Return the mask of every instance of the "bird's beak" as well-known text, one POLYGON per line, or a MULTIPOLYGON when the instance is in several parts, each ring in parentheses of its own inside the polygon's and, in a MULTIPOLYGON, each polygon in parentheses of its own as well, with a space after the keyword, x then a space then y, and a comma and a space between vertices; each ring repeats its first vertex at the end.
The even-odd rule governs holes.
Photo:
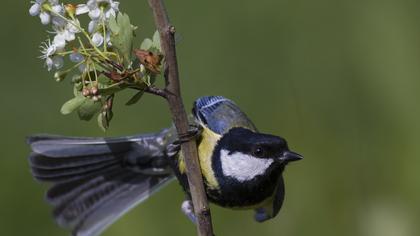
POLYGON ((281 157, 280 158, 281 161, 284 162, 288 162, 297 161, 303 159, 303 156, 297 153, 290 151, 285 151, 281 157))

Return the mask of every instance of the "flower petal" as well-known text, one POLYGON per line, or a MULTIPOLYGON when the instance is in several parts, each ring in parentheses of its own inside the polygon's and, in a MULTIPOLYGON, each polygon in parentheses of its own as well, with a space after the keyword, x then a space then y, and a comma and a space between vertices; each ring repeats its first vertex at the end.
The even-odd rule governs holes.
POLYGON ((64 27, 66 24, 67 23, 66 20, 62 19, 61 17, 53 16, 52 19, 52 24, 55 26, 60 27, 64 27))
POLYGON ((101 12, 99 8, 95 8, 95 9, 89 11, 89 14, 88 14, 91 19, 94 20, 98 20, 100 18, 101 12))
POLYGON ((50 23, 50 17, 51 19, 50 15, 46 12, 41 12, 39 16, 41 20, 41 23, 44 25, 46 25, 50 23))
POLYGON ((64 64, 64 60, 62 56, 54 56, 52 59, 54 68, 58 70, 58 69, 62 68, 64 64))
POLYGON ((88 32, 91 33, 95 31, 98 24, 98 22, 93 20, 89 22, 88 27, 88 32))
POLYGON ((52 44, 45 50, 45 56, 48 57, 52 56, 56 51, 56 46, 52 44))
POLYGON ((29 14, 32 16, 36 16, 36 15, 40 14, 41 8, 42 7, 38 4, 36 3, 32 5, 29 10, 29 14))
POLYGON ((76 20, 69 22, 66 26, 66 28, 69 32, 74 33, 78 33, 80 32, 79 27, 80 27, 80 23, 76 18, 76 20))
POLYGON ((76 13, 74 14, 79 15, 84 14, 89 12, 89 9, 87 5, 85 4, 78 4, 76 8, 76 13))
POLYGON ((111 0, 110 3, 111 8, 117 11, 119 10, 119 4, 121 3, 114 1, 111 0))
POLYGON ((75 34, 71 32, 68 30, 67 29, 64 33, 65 37, 65 40, 69 42, 75 40, 75 34))
POLYGON ((60 33, 61 34, 57 34, 54 38, 53 41, 53 45, 55 46, 58 51, 59 49, 59 51, 64 49, 66 45, 66 38, 64 34, 60 33))
POLYGON ((84 60, 84 56, 81 54, 77 52, 74 52, 69 55, 70 61, 75 62, 73 63, 78 63, 84 60))
POLYGON ((48 71, 50 71, 52 68, 53 64, 53 60, 49 57, 47 57, 45 62, 45 66, 46 66, 48 71))
POLYGON ((116 16, 116 11, 113 9, 112 8, 108 9, 105 13, 105 18, 108 19, 112 16, 116 17, 114 16, 116 16))
POLYGON ((107 31, 106 38, 107 45, 111 47, 112 45, 111 38, 111 34, 112 33, 108 32, 107 31))
POLYGON ((102 45, 102 44, 104 40, 103 36, 98 32, 94 33, 92 37, 92 42, 96 45, 94 46, 98 46, 102 45))
POLYGON ((87 6, 88 6, 90 10, 92 10, 99 7, 98 6, 97 0, 90 0, 87 2, 87 6))
POLYGON ((52 11, 55 13, 62 15, 63 15, 64 11, 64 9, 62 5, 56 4, 58 5, 53 5, 52 7, 52 11))

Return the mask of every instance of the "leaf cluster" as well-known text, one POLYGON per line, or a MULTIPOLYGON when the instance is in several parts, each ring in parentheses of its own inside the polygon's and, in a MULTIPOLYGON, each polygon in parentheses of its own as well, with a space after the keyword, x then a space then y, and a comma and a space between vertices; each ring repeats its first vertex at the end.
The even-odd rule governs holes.
POLYGON ((120 13, 115 17, 111 17, 109 21, 110 37, 111 46, 110 49, 113 54, 107 59, 92 57, 87 59, 90 66, 81 72, 74 75, 72 80, 74 97, 63 104, 61 108, 61 113, 65 115, 76 112, 81 120, 89 121, 96 116, 99 127, 105 130, 109 127, 109 124, 113 117, 112 106, 117 93, 127 89, 133 89, 137 91, 133 97, 126 102, 126 105, 132 105, 138 102, 142 97, 146 88, 153 85, 160 72, 161 51, 159 34, 156 32, 151 39, 149 38, 144 39, 140 48, 159 59, 154 64, 155 71, 151 69, 150 65, 133 53, 134 30, 137 28, 130 24, 129 16, 125 14, 120 13))

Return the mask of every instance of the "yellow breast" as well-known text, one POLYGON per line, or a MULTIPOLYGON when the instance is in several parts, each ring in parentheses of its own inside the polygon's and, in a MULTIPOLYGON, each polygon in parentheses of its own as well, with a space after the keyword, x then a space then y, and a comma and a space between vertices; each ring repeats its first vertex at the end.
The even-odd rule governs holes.
MULTIPOLYGON (((218 189, 219 186, 213 171, 212 168, 212 162, 211 160, 214 148, 221 136, 215 133, 209 129, 205 127, 203 127, 202 135, 202 139, 198 147, 198 152, 200 165, 203 176, 207 184, 207 187, 213 189, 218 189)), ((186 170, 185 165, 184 159, 182 155, 179 155, 179 169, 182 174, 184 174, 186 170)))

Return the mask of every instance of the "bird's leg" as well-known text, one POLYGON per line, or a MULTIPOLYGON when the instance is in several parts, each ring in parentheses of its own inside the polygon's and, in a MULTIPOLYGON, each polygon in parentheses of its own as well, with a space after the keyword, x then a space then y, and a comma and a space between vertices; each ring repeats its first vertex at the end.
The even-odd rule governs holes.
POLYGON ((181 144, 187 142, 188 142, 192 139, 197 139, 201 134, 203 129, 200 125, 194 124, 190 124, 189 127, 188 131, 186 133, 180 134, 178 136, 178 140, 175 141, 175 143, 181 144))
POLYGON ((197 219, 194 213, 193 203, 192 203, 191 199, 187 199, 185 200, 184 200, 181 206, 181 209, 182 211, 188 218, 192 223, 197 224, 197 219))
POLYGON ((263 208, 257 208, 256 210, 255 208, 255 213, 254 218, 257 222, 261 222, 260 223, 270 219, 272 218, 267 214, 265 209, 263 208))
MULTIPOLYGON (((181 147, 181 144, 190 141, 191 139, 195 139, 199 138, 202 132, 203 128, 200 126, 196 124, 190 124, 190 126, 187 132, 183 134, 178 134, 178 139, 171 144, 169 144, 166 151, 167 155, 168 156, 172 156, 176 155, 179 151, 181 147)), ((192 223, 197 224, 197 218, 194 213, 194 209, 192 201, 190 196, 187 196, 185 200, 183 202, 181 206, 182 211, 188 218, 192 223)))
POLYGON ((190 124, 190 128, 189 129, 186 133, 182 134, 179 135, 177 140, 167 146, 166 153, 169 157, 176 155, 180 150, 181 146, 181 144, 187 142, 192 139, 196 139, 201 135, 202 131, 202 127, 198 125, 194 124, 190 124))

